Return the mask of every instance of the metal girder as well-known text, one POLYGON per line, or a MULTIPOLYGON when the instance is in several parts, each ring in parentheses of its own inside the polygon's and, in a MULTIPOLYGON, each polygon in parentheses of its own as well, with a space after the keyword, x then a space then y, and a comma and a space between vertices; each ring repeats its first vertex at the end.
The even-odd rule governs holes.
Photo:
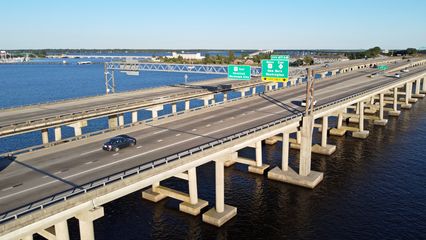
MULTIPOLYGON (((115 92, 115 84, 114 71, 116 70, 130 73, 133 72, 146 71, 169 72, 195 73, 212 74, 221 74, 226 75, 228 72, 228 65, 213 65, 191 64, 178 64, 156 63, 132 62, 106 62, 105 65, 105 71, 104 69, 105 78, 106 94, 113 93, 115 92)), ((251 67, 251 76, 260 76, 261 72, 261 67, 251 67)))

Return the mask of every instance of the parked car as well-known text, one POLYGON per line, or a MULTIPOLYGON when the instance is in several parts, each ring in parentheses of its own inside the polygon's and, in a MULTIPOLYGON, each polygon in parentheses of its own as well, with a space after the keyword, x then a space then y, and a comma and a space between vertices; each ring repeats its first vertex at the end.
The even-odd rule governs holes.
POLYGON ((104 143, 103 147, 102 148, 107 151, 113 151, 117 152, 121 149, 129 146, 133 146, 136 145, 136 139, 127 135, 119 135, 110 139, 108 142, 104 143))
POLYGON ((395 78, 400 78, 401 77, 399 73, 395 73, 394 77, 395 75, 395 78))

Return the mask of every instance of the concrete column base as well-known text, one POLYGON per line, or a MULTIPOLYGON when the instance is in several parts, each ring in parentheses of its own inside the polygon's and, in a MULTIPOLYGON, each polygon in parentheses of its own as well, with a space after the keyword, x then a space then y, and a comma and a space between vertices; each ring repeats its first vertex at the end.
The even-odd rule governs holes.
POLYGON ((364 113, 370 114, 374 114, 378 111, 375 109, 366 109, 365 108, 364 113))
POLYGON ((225 160, 224 165, 225 167, 229 167, 235 164, 237 162, 230 160, 226 161, 225 160))
POLYGON ((369 133, 370 132, 365 130, 363 131, 353 132, 352 135, 352 137, 356 138, 365 139, 368 137, 369 133))
POLYGON ((339 136, 344 136, 346 132, 346 129, 344 129, 332 128, 329 133, 330 135, 339 136))
POLYGON ((261 175, 263 175, 265 170, 268 168, 269 168, 270 165, 266 164, 261 164, 263 165, 259 167, 257 166, 248 166, 248 170, 249 172, 261 175))
POLYGON ((202 215, 202 221, 218 227, 222 226, 224 224, 232 218, 237 215, 237 208, 229 205, 224 204, 224 210, 222 213, 218 213, 215 208, 212 208, 202 215))
POLYGON ((349 120, 350 123, 359 123, 359 118, 354 117, 350 117, 349 120))
POLYGON ((401 109, 411 109, 412 108, 412 104, 402 104, 401 107, 401 109))
POLYGON ((208 206, 208 202, 204 200, 200 199, 197 200, 199 201, 195 204, 192 204, 188 202, 183 202, 179 204, 179 210, 182 212, 187 213, 191 215, 196 216, 200 214, 201 209, 202 209, 207 206, 208 206))
POLYGON ((290 144, 290 148, 293 149, 300 150, 300 144, 292 142, 290 144))
POLYGON ((286 171, 282 171, 279 167, 275 167, 275 168, 268 172, 268 177, 269 179, 283 182, 288 183, 295 185, 313 189, 316 186, 322 181, 323 177, 323 173, 315 171, 311 171, 307 176, 302 176, 298 174, 292 169, 290 168, 286 171))
POLYGON ((142 192, 142 198, 150 201, 155 202, 155 203, 160 201, 167 197, 166 195, 154 192, 152 189, 153 188, 151 188, 147 190, 142 192))
POLYGON ((278 140, 274 138, 268 138, 266 139, 265 140, 265 144, 272 145, 278 142, 278 140))
POLYGON ((394 110, 388 112, 389 117, 390 116, 399 116, 401 112, 401 111, 396 110, 398 111, 392 111, 394 110))
POLYGON ((426 91, 424 90, 420 90, 420 94, 426 94, 426 91))
POLYGON ((330 156, 331 155, 336 151, 336 146, 334 145, 329 145, 328 143, 326 147, 322 147, 322 146, 318 144, 314 144, 316 145, 312 146, 312 152, 318 154, 330 156))
POLYGON ((409 103, 415 103, 419 100, 416 98, 410 98, 409 101, 409 103))
POLYGON ((424 98, 426 95, 424 94, 412 94, 412 97, 417 98, 424 98))
POLYGON ((373 121, 374 125, 383 126, 384 126, 388 123, 388 119, 384 119, 380 120, 375 120, 373 121))

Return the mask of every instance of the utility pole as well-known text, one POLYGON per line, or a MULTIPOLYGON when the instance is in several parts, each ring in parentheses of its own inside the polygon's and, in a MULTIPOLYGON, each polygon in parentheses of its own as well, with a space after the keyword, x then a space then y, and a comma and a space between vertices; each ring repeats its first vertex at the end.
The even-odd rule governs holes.
POLYGON ((306 116, 311 115, 313 114, 314 108, 314 100, 315 102, 314 95, 315 81, 315 77, 313 74, 314 72, 309 68, 307 68, 307 76, 306 95, 306 101, 305 114, 306 116))

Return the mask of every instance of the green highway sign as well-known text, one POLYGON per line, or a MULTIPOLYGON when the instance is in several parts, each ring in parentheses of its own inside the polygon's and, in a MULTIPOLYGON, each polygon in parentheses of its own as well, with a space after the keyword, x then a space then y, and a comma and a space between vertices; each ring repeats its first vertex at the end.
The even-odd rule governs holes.
POLYGON ((250 80, 251 78, 251 67, 246 65, 228 65, 228 79, 231 80, 250 80))
POLYGON ((386 65, 378 65, 377 68, 379 70, 387 70, 388 68, 388 66, 386 65))
POLYGON ((287 59, 276 59, 272 60, 262 60, 261 62, 262 70, 261 77, 263 81, 269 81, 284 82, 288 81, 289 64, 289 60, 287 59))
POLYGON ((271 60, 289 60, 290 56, 289 58, 289 55, 271 55, 271 60))

